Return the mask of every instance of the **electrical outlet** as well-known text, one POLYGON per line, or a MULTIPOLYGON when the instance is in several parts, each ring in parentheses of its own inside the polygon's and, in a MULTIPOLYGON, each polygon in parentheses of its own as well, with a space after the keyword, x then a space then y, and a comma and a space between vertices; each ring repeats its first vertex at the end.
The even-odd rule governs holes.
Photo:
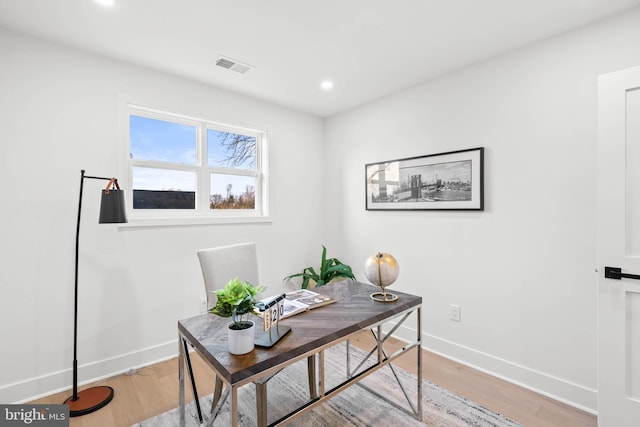
POLYGON ((450 320, 460 322, 461 320, 461 307, 457 305, 451 304, 450 307, 450 320))
POLYGON ((206 297, 202 297, 200 300, 199 312, 202 313, 207 312, 208 308, 207 302, 207 298, 206 297))

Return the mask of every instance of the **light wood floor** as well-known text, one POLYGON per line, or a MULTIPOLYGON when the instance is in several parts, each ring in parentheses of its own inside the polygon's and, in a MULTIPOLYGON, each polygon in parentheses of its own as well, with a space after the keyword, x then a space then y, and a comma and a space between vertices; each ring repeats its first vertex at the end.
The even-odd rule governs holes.
MULTIPOLYGON (((597 425, 596 417, 566 405, 423 350, 423 377, 440 386, 502 414, 527 426, 589 427, 597 425)), ((177 359, 176 358, 140 369, 133 375, 122 374, 90 385, 109 385, 115 389, 115 397, 110 404, 94 413, 79 417, 71 418, 70 427, 92 427, 101 426, 126 427, 176 407, 178 403, 177 359)), ((209 367, 193 352, 192 361, 199 395, 203 396, 213 391, 213 377, 209 367)), ((400 367, 415 373, 415 351, 397 359, 400 367)), ((62 403, 71 393, 66 392, 52 395, 30 403, 62 403)), ((373 341, 369 333, 361 333, 351 342, 362 348, 370 348, 373 341)), ((390 340, 390 345, 400 347, 402 342, 390 340)), ((187 402, 193 399, 187 385, 187 402)))

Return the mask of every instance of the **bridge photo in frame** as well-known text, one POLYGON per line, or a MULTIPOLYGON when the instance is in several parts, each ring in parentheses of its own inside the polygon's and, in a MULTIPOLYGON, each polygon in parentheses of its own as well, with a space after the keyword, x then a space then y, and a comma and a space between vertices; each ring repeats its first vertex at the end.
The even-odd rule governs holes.
POLYGON ((366 210, 484 210, 484 147, 374 163, 365 164, 366 182, 366 210))

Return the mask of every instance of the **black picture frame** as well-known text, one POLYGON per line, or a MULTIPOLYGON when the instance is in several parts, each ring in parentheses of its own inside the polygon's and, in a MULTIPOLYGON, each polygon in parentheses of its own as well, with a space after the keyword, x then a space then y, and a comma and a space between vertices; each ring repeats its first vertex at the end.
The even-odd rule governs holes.
POLYGON ((475 148, 372 163, 365 164, 365 174, 366 210, 463 210, 484 211, 484 147, 475 148))

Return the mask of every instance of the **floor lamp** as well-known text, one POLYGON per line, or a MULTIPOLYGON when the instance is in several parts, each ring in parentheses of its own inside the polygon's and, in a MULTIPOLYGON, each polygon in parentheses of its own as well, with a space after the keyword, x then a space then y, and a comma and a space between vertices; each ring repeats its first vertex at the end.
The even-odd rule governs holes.
POLYGON ((78 393, 77 380, 77 344, 78 310, 78 274, 79 240, 84 179, 108 180, 109 182, 102 193, 100 209, 99 223, 127 223, 124 200, 124 192, 120 190, 116 179, 85 175, 85 170, 81 170, 81 174, 75 248, 75 286, 74 309, 74 349, 73 372, 73 395, 63 402, 69 406, 71 417, 89 414, 105 406, 113 399, 114 391, 111 387, 105 386, 90 387, 78 393))

